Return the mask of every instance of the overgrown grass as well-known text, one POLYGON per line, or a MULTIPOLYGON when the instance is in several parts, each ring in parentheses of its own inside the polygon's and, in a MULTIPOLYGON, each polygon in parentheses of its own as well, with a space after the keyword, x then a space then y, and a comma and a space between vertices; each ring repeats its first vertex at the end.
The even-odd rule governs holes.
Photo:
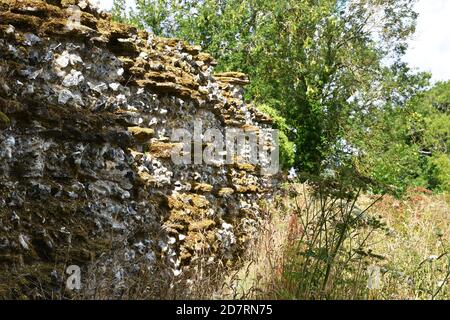
MULTIPOLYGON (((105 274, 100 265, 93 265, 87 281, 90 285, 74 296, 58 298, 98 299, 299 299, 450 299, 450 195, 434 195, 424 189, 411 189, 401 201, 390 196, 364 195, 357 191, 343 194, 318 191, 307 185, 289 184, 272 201, 261 204, 265 215, 270 217, 262 227, 259 236, 238 265, 243 266, 235 271, 223 265, 216 265, 213 269, 201 261, 193 266, 192 273, 176 279, 169 276, 155 278, 155 272, 165 273, 163 269, 146 272, 144 268, 139 274, 119 280, 114 267, 105 274)), ((127 262, 117 258, 121 267, 127 266, 127 262)))
POLYGON ((450 299, 450 255, 450 200, 448 196, 430 194, 425 190, 411 190, 402 201, 388 196, 368 196, 356 194, 352 197, 340 197, 314 193, 307 186, 290 185, 285 192, 266 208, 272 213, 272 219, 265 227, 249 261, 242 269, 228 278, 218 297, 223 298, 296 299, 450 299))

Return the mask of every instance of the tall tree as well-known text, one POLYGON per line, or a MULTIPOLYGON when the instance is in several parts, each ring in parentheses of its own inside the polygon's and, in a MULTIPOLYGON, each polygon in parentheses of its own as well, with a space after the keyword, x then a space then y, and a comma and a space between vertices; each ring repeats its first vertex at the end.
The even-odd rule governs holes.
POLYGON ((219 60, 218 70, 240 70, 250 75, 252 81, 247 94, 258 104, 284 118, 278 125, 295 145, 295 152, 283 154, 294 158, 284 163, 292 163, 301 171, 317 173, 325 166, 342 162, 341 155, 353 145, 351 130, 357 130, 352 119, 364 117, 387 105, 391 105, 393 100, 405 100, 417 87, 414 82, 410 86, 408 73, 403 73, 403 91, 392 85, 394 77, 400 78, 396 69, 401 67, 401 58, 405 51, 408 38, 414 31, 417 14, 413 10, 414 0, 287 0, 283 1, 263 0, 206 0, 198 1, 182 0, 162 1, 139 1, 137 13, 133 13, 131 22, 144 27, 148 26, 157 33, 169 36, 175 36, 201 45, 219 60), (154 23, 171 28, 157 28, 154 23))

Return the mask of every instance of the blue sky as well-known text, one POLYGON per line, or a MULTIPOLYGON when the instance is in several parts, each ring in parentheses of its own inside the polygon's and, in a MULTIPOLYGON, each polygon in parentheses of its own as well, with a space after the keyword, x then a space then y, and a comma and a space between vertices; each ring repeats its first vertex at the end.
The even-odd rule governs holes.
MULTIPOLYGON (((418 70, 432 72, 434 81, 445 80, 450 80, 450 0, 418 0, 416 6, 416 10, 419 14, 417 27, 417 31, 410 43, 410 47, 405 57, 405 61, 418 70)), ((101 7, 105 9, 110 9, 112 5, 113 0, 102 0, 98 1, 101 7)))

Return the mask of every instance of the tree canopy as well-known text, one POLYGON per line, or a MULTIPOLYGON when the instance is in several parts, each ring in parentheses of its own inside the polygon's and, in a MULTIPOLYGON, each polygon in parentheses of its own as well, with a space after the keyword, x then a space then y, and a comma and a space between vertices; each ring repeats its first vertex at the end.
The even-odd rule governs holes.
POLYGON ((395 186, 399 191, 404 190, 407 184, 417 184, 440 189, 448 177, 448 123, 449 83, 442 83, 425 93, 429 86, 429 75, 414 72, 403 62, 408 40, 415 30, 417 14, 413 9, 414 0, 288 0, 284 1, 262 0, 136 0, 136 9, 126 13, 124 0, 116 0, 113 12, 116 18, 146 29, 160 36, 180 38, 194 44, 199 44, 219 61, 217 71, 242 71, 250 76, 251 84, 247 89, 247 97, 275 119, 275 124, 281 131, 281 160, 285 168, 294 167, 300 172, 316 175, 348 167, 381 183, 395 186))

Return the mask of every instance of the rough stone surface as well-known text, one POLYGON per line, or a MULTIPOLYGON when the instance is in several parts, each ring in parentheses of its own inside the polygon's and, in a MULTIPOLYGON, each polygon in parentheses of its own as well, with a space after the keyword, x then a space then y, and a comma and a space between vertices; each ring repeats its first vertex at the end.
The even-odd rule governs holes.
POLYGON ((213 266, 232 264, 255 235, 262 213, 257 203, 271 186, 271 177, 260 176, 257 169, 249 164, 175 166, 170 159, 170 151, 176 144, 170 141, 171 129, 176 128, 192 129, 194 119, 202 119, 204 128, 238 127, 252 132, 271 127, 271 120, 251 106, 244 103, 242 86, 248 83, 247 76, 239 73, 213 74, 214 59, 197 48, 175 39, 158 38, 129 26, 114 23, 107 14, 97 12, 82 0, 81 24, 71 23, 71 7, 76 1, 38 1, 0 0, 0 297, 25 298, 49 297, 64 289, 65 267, 72 264, 80 266, 84 272, 94 264, 101 271, 96 280, 111 273, 117 293, 125 279, 145 272, 171 286, 177 282, 175 278, 195 272, 194 265, 204 261, 213 266))

